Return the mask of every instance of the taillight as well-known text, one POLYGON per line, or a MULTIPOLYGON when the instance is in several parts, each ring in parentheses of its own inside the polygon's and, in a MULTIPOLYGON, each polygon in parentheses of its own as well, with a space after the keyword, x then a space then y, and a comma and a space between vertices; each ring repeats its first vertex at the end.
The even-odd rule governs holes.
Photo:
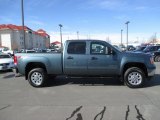
POLYGON ((17 56, 14 56, 14 64, 17 65, 17 56))
POLYGON ((14 56, 14 64, 17 65, 19 57, 20 59, 21 57, 21 56, 14 56))

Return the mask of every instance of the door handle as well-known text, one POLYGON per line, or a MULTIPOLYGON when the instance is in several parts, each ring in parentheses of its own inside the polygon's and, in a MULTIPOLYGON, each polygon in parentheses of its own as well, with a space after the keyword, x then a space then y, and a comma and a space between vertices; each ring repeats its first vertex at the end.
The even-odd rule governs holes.
POLYGON ((68 57, 66 58, 68 59, 72 59, 74 58, 70 56, 68 57))
POLYGON ((97 60, 99 58, 95 57, 91 57, 91 60, 97 60))

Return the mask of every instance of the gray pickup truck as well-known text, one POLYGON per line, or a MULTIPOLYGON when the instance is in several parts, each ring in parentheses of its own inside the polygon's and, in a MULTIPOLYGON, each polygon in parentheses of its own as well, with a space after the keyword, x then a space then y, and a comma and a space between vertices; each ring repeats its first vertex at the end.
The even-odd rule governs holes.
POLYGON ((142 53, 132 53, 122 52, 108 43, 104 41, 98 40, 67 40, 64 45, 63 52, 61 53, 19 53, 15 54, 14 59, 14 63, 15 63, 20 74, 25 75, 26 80, 28 79, 29 83, 34 87, 40 87, 44 86, 46 82, 49 75, 51 75, 54 77, 61 75, 85 77, 114 77, 116 76, 129 87, 134 88, 143 87, 145 82, 146 78, 150 78, 154 76, 156 67, 155 68, 153 57, 142 53))

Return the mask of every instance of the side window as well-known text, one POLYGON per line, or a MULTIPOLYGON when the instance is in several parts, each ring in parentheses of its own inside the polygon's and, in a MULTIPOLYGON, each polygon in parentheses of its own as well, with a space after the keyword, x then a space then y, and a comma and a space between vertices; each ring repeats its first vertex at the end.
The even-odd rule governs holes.
POLYGON ((85 54, 86 52, 86 42, 70 42, 68 46, 67 53, 70 54, 85 54))
POLYGON ((102 54, 100 55, 109 54, 110 53, 110 49, 107 47, 102 43, 94 42, 96 43, 91 43, 90 52, 92 54, 102 54))
POLYGON ((159 47, 158 45, 156 51, 160 49, 160 45, 159 47))

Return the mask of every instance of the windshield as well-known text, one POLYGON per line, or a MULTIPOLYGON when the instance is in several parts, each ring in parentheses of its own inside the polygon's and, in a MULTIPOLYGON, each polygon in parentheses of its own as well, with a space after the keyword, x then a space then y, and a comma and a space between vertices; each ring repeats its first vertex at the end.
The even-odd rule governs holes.
POLYGON ((4 48, 3 51, 8 51, 9 49, 8 48, 4 48))
POLYGON ((0 59, 6 58, 10 58, 10 56, 8 55, 0 55, 0 59))

